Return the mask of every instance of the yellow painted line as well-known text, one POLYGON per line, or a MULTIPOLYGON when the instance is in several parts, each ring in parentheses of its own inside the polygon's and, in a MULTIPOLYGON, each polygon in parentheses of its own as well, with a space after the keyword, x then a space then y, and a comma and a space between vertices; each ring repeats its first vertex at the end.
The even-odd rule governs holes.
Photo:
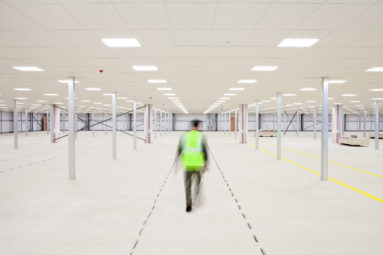
MULTIPOLYGON (((367 171, 357 168, 347 165, 333 161, 329 160, 328 162, 334 164, 347 168, 357 171, 361 172, 374 176, 381 178, 383 178, 383 176, 378 174, 377 174, 367 171)), ((317 159, 321 159, 320 157, 307 153, 293 149, 288 147, 282 146, 282 148, 287 150, 290 151, 295 152, 299 154, 303 155, 317 159)), ((276 145, 272 143, 271 143, 269 144, 276 145)))
MULTIPOLYGON (((343 186, 355 191, 366 196, 371 198, 375 200, 383 203, 383 199, 380 198, 363 191, 352 186, 337 180, 333 178, 329 177, 328 179, 343 186)), ((287 162, 304 169, 318 175, 320 175, 320 173, 316 171, 304 166, 290 160, 282 157, 281 159, 287 162)), ((260 150, 270 155, 275 156, 276 156, 276 154, 261 148, 260 149, 260 150)), ((253 144, 249 144, 250 146, 255 147, 253 144)))

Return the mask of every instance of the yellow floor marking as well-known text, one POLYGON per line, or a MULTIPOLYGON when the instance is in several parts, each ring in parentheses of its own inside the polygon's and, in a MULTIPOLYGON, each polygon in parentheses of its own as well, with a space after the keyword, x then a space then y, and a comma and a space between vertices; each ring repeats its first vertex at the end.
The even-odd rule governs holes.
MULTIPOLYGON (((344 164, 329 160, 328 162, 334 164, 347 168, 357 171, 365 173, 371 175, 381 178, 383 178, 383 176, 378 174, 377 174, 367 171, 350 166, 344 164)), ((307 153, 293 149, 288 147, 282 146, 282 148, 287 150, 290 151, 310 157, 317 159, 320 159, 320 157, 307 153)), ((269 143, 271 144, 275 146, 275 144, 273 143, 269 143)))
MULTIPOLYGON (((380 198, 372 195, 368 193, 354 187, 339 181, 333 178, 329 177, 328 179, 341 185, 355 191, 360 193, 366 196, 383 203, 383 199, 380 198)), ((282 157, 281 159, 287 162, 304 169, 318 175, 320 175, 320 173, 316 171, 304 166, 290 160, 282 157)), ((276 154, 261 148, 260 149, 260 150, 266 153, 276 157, 276 154)), ((255 145, 253 144, 249 144, 250 146, 255 147, 255 145)))

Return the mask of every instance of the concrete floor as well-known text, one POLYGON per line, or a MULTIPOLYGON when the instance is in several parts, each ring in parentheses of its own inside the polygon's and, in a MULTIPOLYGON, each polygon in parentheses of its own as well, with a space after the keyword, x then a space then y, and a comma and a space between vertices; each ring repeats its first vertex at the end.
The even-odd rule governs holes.
POLYGON ((203 202, 190 214, 185 213, 182 172, 171 169, 180 132, 171 133, 157 138, 151 146, 139 142, 137 151, 132 151, 132 139, 124 134, 118 133, 118 161, 111 160, 111 133, 97 132, 93 139, 90 132, 80 132, 77 141, 77 181, 67 180, 67 146, 65 138, 57 144, 49 144, 47 133, 30 133, 28 138, 20 133, 20 150, 13 150, 12 134, 0 135, 0 253, 9 255, 18 254, 106 254, 263 254, 271 255, 302 254, 348 254, 383 254, 383 203, 375 198, 383 199, 383 164, 381 160, 382 150, 376 151, 371 148, 350 147, 330 144, 329 176, 343 184, 330 180, 323 183, 318 175, 309 170, 320 172, 320 140, 314 141, 311 133, 289 134, 283 138, 283 160, 278 161, 268 152, 275 153, 275 138, 261 138, 261 151, 256 151, 250 144, 254 142, 250 133, 249 145, 240 145, 231 137, 222 133, 207 133, 209 144, 216 163, 211 156, 210 171, 204 175, 203 202))

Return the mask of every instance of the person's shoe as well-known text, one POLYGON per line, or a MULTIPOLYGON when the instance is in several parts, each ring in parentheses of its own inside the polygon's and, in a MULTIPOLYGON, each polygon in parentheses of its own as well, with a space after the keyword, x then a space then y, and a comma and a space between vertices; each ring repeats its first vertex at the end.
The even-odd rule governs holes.
POLYGON ((191 205, 187 205, 186 210, 186 212, 190 212, 192 210, 192 206, 191 205))

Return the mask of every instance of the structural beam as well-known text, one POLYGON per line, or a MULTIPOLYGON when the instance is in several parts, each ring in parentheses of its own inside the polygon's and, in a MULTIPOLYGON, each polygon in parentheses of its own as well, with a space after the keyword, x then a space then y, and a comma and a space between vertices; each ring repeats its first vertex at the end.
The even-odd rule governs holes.
POLYGON ((328 78, 323 76, 322 81, 322 111, 321 142, 321 180, 328 180, 328 78))

